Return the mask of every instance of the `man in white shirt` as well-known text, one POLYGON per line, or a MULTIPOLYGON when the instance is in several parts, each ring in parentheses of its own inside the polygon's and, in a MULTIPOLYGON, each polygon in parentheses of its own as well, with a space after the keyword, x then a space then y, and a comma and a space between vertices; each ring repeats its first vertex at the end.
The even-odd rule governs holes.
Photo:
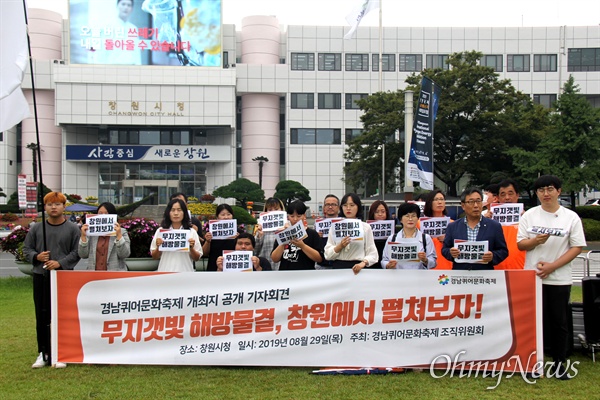
POLYGON ((542 295, 543 299, 543 331, 544 341, 554 362, 554 372, 556 377, 563 380, 571 379, 564 364, 567 360, 568 340, 568 307, 572 282, 571 263, 574 258, 581 253, 582 249, 586 244, 582 223, 578 215, 574 212, 561 206, 558 201, 561 191, 561 182, 559 178, 549 175, 545 175, 538 178, 533 185, 541 205, 533 208, 524 213, 519 224, 517 239, 518 249, 526 251, 525 269, 534 269, 539 277, 543 279, 542 295), (557 235, 530 233, 533 227, 548 228, 553 228, 557 235))

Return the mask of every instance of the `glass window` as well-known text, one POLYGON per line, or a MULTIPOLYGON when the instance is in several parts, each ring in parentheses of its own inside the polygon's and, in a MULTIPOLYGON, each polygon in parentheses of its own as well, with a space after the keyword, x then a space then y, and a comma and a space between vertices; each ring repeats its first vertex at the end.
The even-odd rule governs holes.
POLYGON ((502 72, 503 70, 503 56, 501 55, 484 55, 481 60, 480 62, 482 66, 490 67, 494 69, 495 72, 502 72))
POLYGON ((534 72, 557 72, 557 54, 535 54, 534 57, 534 72))
POLYGON ((450 69, 448 63, 447 65, 448 55, 433 54, 430 54, 426 56, 426 62, 427 68, 433 69, 438 68, 446 70, 450 69))
POLYGON ((422 54, 399 54, 399 71, 414 72, 419 72, 423 69, 422 64, 422 54))
POLYGON ((291 53, 291 70, 314 70, 314 53, 291 53))
MULTIPOLYGON (((395 62, 395 54, 382 54, 382 71, 386 72, 387 71, 396 71, 395 62)), ((379 71, 379 54, 372 54, 372 71, 379 71)))
POLYGON ((300 128, 298 129, 291 129, 290 140, 292 144, 341 144, 341 129, 308 129, 300 128))
POLYGON ((314 109, 314 93, 291 93, 291 109, 314 109))
POLYGON ((318 53, 318 70, 323 71, 341 71, 341 53, 318 53))
POLYGON ((568 72, 589 71, 600 71, 600 48, 573 48, 568 50, 568 72))
POLYGON ((547 108, 551 108, 553 105, 557 100, 557 95, 555 94, 535 94, 533 95, 534 99, 534 103, 536 104, 540 104, 547 108))
POLYGON ((346 129, 345 132, 345 139, 346 143, 350 142, 351 141, 362 134, 363 130, 364 129, 346 129))
POLYGON ((142 130, 141 132, 140 130, 140 144, 148 145, 152 145, 159 144, 160 142, 160 131, 146 131, 142 130))
POLYGON ((345 96, 345 108, 348 109, 360 109, 360 108, 356 103, 357 100, 363 99, 368 97, 368 94, 359 94, 347 93, 345 96))
POLYGON ((223 68, 229 68, 229 61, 228 52, 226 51, 224 51, 222 57, 223 58, 222 61, 223 68))
POLYGON ((341 93, 318 93, 318 109, 341 109, 341 93))
POLYGON ((368 54, 345 54, 345 71, 369 71, 369 63, 368 54))
POLYGON ((510 53, 507 57, 507 72, 530 72, 530 55, 520 55, 516 54, 512 55, 510 53))

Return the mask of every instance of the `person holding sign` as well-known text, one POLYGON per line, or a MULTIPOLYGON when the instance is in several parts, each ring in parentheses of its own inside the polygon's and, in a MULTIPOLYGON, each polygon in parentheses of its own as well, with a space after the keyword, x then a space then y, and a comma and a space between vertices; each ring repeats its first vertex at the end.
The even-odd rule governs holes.
POLYGON ((155 259, 160 259, 158 271, 175 272, 195 272, 194 264, 202 255, 202 247, 196 230, 192 229, 190 217, 185 202, 178 198, 170 201, 165 210, 161 224, 161 228, 156 231, 150 247, 152 257, 155 259), (162 247, 165 241, 165 230, 172 234, 185 238, 182 240, 173 240, 174 245, 167 248, 162 247), (182 241, 188 242, 180 245, 182 241))
MULTIPOLYGON (((327 235, 333 218, 338 218, 340 209, 339 203, 339 198, 333 194, 327 194, 324 199, 323 210, 323 214, 324 218, 315 220, 315 228, 321 240, 321 247, 324 248, 327 242, 327 235), (324 229, 322 232, 321 228, 324 229)), ((332 261, 323 258, 322 262, 315 265, 316 270, 332 269, 332 261)))
MULTIPOLYGON (((315 270, 315 263, 320 263, 323 259, 323 253, 318 233, 314 230, 310 228, 306 228, 306 232, 307 236, 303 239, 292 239, 291 242, 283 244, 275 243, 272 251, 271 258, 276 262, 280 262, 279 271, 299 270, 315 270)), ((306 205, 301 200, 296 200, 288 205, 287 210, 289 223, 293 226, 302 221, 307 209, 306 205)))
POLYGON ((471 187, 464 190, 461 195, 461 205, 465 213, 465 217, 459 219, 449 224, 447 228, 442 251, 443 256, 448 260, 453 262, 453 269, 458 270, 491 270, 508 256, 508 252, 501 225, 497 222, 493 220, 482 216, 482 206, 483 196, 480 189, 471 187), (457 262, 460 252, 457 245, 460 241, 475 242, 487 242, 487 251, 483 252, 482 261, 472 262, 457 262))
MULTIPOLYGON (((440 189, 430 192, 427 196, 424 209, 425 218, 447 218, 446 197, 440 189)), ((443 257, 442 252, 443 243, 445 236, 445 228, 443 228, 444 234, 437 236, 433 235, 433 244, 434 244, 437 256, 437 262, 436 269, 441 269, 448 270, 452 269, 452 263, 443 257)), ((421 220, 416 228, 421 229, 421 220)), ((448 218, 447 223, 453 222, 454 221, 448 218)))
POLYGON ((361 201, 357 194, 349 193, 344 195, 341 201, 342 205, 339 216, 351 220, 356 220, 359 226, 351 231, 343 229, 337 232, 336 229, 340 228, 345 221, 332 224, 325 249, 325 258, 333 261, 333 269, 352 269, 355 274, 358 274, 363 268, 371 266, 378 262, 378 254, 370 225, 362 221, 363 215, 363 210, 361 201), (343 233, 342 237, 338 238, 336 233, 343 233))
MULTIPOLYGON (((497 215, 492 211, 492 218, 498 220, 502 224, 502 228, 509 252, 508 257, 501 263, 497 267, 497 269, 523 269, 525 264, 525 259, 526 253, 518 249, 517 238, 520 214, 523 214, 523 204, 518 203, 519 195, 519 188, 517 182, 511 179, 505 179, 498 184, 499 192, 498 199, 503 209, 510 208, 517 208, 520 210, 511 216, 512 224, 501 221, 502 215, 497 215)), ((492 210, 492 203, 488 206, 492 210)))
MULTIPOLYGON (((244 232, 239 234, 235 240, 236 241, 235 250, 238 251, 255 251, 255 238, 250 233, 244 232)), ((272 269, 270 262, 264 257, 253 256, 251 259, 252 263, 253 271, 271 271, 272 269)), ((217 271, 223 271, 223 256, 219 256, 217 259, 217 271)))
POLYGON ((394 234, 395 224, 391 217, 389 209, 386 203, 381 200, 375 200, 369 208, 368 219, 368 223, 370 223, 374 234, 374 240, 378 253, 378 262, 372 266, 376 268, 381 267, 380 261, 381 262, 384 249, 389 237, 390 237, 394 234), (390 233, 386 235, 382 235, 378 238, 376 237, 376 231, 372 224, 377 225, 377 221, 390 221, 388 228, 377 232, 378 233, 390 233))
MULTIPOLYGON (((221 238, 213 240, 213 235, 209 230, 205 235, 205 241, 202 247, 203 253, 208 256, 207 271, 217 271, 217 258, 223 254, 223 250, 235 250, 235 239, 237 236, 237 228, 230 238, 221 238)), ((233 210, 230 205, 223 203, 218 206, 216 210, 217 219, 219 222, 228 221, 236 222, 237 227, 237 221, 233 220, 233 210)))
POLYGON ((543 175, 534 182, 533 187, 541 204, 525 212, 519 222, 517 239, 518 248, 526 252, 525 269, 534 270, 542 280, 543 332, 544 344, 549 350, 549 354, 553 359, 556 376, 560 379, 569 379, 564 364, 567 360, 567 353, 569 346, 569 303, 572 281, 572 268, 571 263, 581 252, 586 242, 581 220, 576 213, 560 205, 561 181, 555 176, 543 175), (551 232, 555 229, 554 234, 544 233, 540 234, 535 231, 551 232))
POLYGON ((403 227, 392 242, 393 235, 385 246, 381 263, 381 267, 385 269, 430 269, 435 268, 437 260, 436 252, 431 237, 417 229, 417 225, 420 215, 420 210, 419 206, 413 203, 404 203, 398 209, 398 213, 403 227))
POLYGON ((78 249, 79 256, 84 259, 88 259, 86 270, 107 271, 127 271, 127 266, 125 260, 131 253, 129 236, 126 230, 121 228, 120 224, 116 221, 117 213, 115 206, 111 202, 106 202, 99 205, 96 213, 98 216, 109 215, 113 217, 114 221, 112 225, 111 230, 101 235, 93 234, 88 235, 90 228, 90 222, 95 221, 95 216, 88 215, 86 219, 86 223, 82 225, 78 249))
MULTIPOLYGON (((255 254, 259 257, 263 257, 269 261, 273 270, 279 270, 279 263, 275 263, 271 258, 271 254, 276 238, 275 231, 267 230, 268 231, 263 230, 263 226, 261 224, 257 224, 257 228, 254 236, 256 241, 255 254)), ((281 200, 273 197, 267 199, 264 205, 264 212, 281 211, 285 211, 285 208, 281 200)))

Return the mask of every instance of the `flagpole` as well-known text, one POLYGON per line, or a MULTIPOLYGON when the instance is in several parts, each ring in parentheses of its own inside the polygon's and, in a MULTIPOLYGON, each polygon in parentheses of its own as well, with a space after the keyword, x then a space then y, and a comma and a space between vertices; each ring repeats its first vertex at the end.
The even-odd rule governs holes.
MULTIPOLYGON (((382 84, 382 76, 383 78, 382 69, 382 10, 382 6, 383 0, 380 0, 379 5, 379 52, 378 65, 379 69, 378 82, 378 91, 382 92, 383 89, 382 84)), ((385 138, 382 145, 382 183, 381 200, 384 201, 385 199, 385 138)))

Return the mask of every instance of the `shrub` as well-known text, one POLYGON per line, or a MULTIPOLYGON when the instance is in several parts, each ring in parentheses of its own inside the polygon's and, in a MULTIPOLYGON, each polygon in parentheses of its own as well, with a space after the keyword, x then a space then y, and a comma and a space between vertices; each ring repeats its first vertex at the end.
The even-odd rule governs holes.
POLYGON ((212 202, 217 198, 211 194, 207 194, 209 193, 202 195, 201 198, 202 201, 208 201, 212 202))
POLYGON ((82 197, 80 195, 76 194, 69 194, 70 197, 76 200, 81 201, 82 199, 82 197))
POLYGON ((237 206, 232 206, 232 208, 234 212, 234 217, 237 221, 238 226, 242 225, 251 224, 256 224, 257 222, 256 218, 249 214, 248 211, 241 207, 237 206))
POLYGON ((14 230, 7 236, 0 240, 0 251, 6 252, 11 254, 15 256, 16 261, 25 261, 22 251, 22 245, 29 230, 29 228, 25 227, 21 227, 14 230), (21 247, 21 251, 19 251, 19 247, 21 247))
POLYGON ((600 206, 578 206, 580 207, 576 207, 576 213, 583 219, 592 219, 598 221, 600 221, 600 206))
POLYGON ((136 218, 134 219, 128 220, 122 223, 121 227, 127 230, 130 240, 131 253, 130 258, 147 258, 151 257, 150 248, 154 234, 160 225, 153 220, 148 220, 144 218, 136 218))
POLYGON ((18 216, 10 212, 5 213, 7 214, 2 215, 2 216, 0 219, 1 221, 6 222, 12 222, 18 220, 19 218, 18 216))
POLYGON ((582 218, 582 220, 586 241, 600 241, 600 221, 592 219, 586 218, 582 218))
POLYGON ((214 216, 216 212, 217 205, 213 204, 201 203, 195 203, 193 204, 188 204, 188 209, 193 215, 214 216))

